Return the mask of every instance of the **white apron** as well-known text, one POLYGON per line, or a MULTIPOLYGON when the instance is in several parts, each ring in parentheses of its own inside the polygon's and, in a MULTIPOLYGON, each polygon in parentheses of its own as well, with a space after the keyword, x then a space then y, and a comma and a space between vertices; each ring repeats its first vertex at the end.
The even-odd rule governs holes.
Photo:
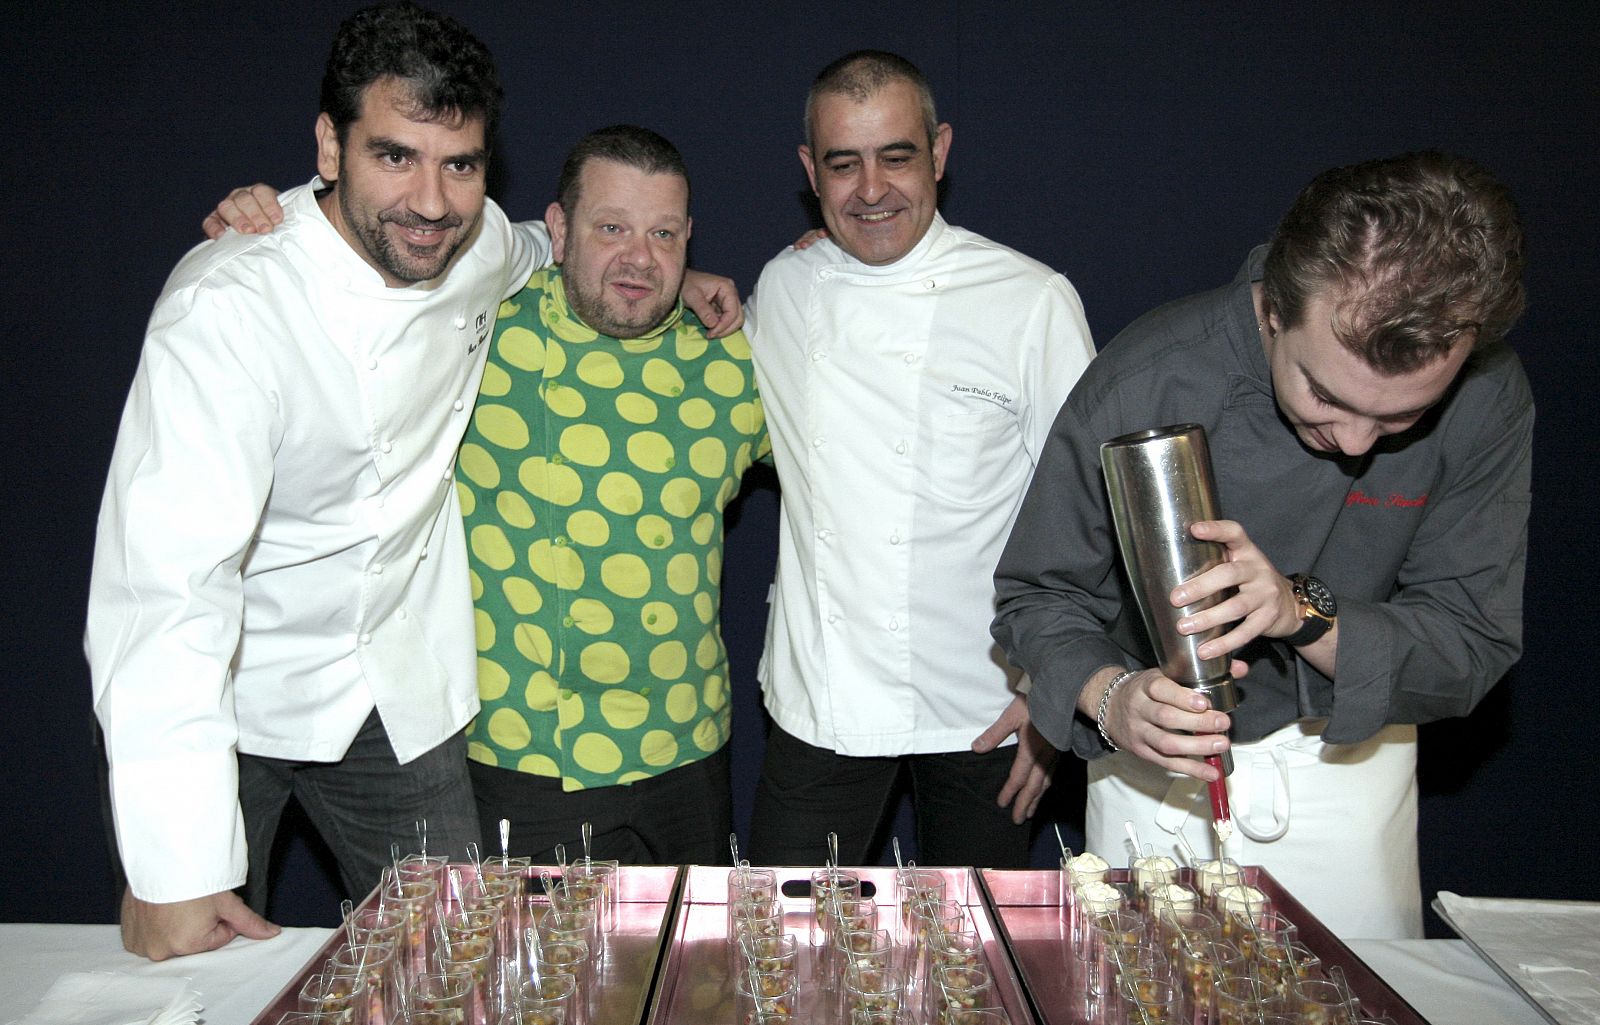
MULTIPOLYGON (((1228 784, 1236 830, 1224 853, 1242 864, 1260 864, 1340 938, 1419 938, 1423 937, 1417 843, 1416 727, 1391 724, 1366 741, 1342 746, 1321 741, 1322 720, 1294 723, 1254 743, 1233 745, 1235 768, 1228 784)), ((1086 834, 1089 849, 1115 865, 1127 864, 1131 845, 1124 822, 1132 820, 1142 843, 1184 861, 1176 835, 1180 828, 1201 858, 1215 854, 1206 784, 1193 778, 1169 773, 1124 751, 1089 762, 1086 834)))

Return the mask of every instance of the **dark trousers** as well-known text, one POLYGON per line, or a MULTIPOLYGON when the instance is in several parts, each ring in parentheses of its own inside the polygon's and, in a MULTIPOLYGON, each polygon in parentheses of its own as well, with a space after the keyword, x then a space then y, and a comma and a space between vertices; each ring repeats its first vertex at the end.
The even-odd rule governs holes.
POLYGON ((531 857, 536 864, 555 863, 555 844, 565 844, 568 860, 582 856, 581 827, 585 821, 593 826, 592 853, 596 859, 615 859, 627 864, 726 864, 730 861, 728 837, 732 830, 729 748, 725 746, 715 754, 655 777, 628 784, 565 792, 560 780, 469 762, 486 851, 499 852, 498 820, 510 820, 510 855, 531 857))
POLYGON ((466 844, 480 837, 466 764, 464 735, 458 733, 417 759, 400 766, 376 710, 363 725, 342 761, 331 763, 297 761, 239 754, 239 795, 250 855, 245 897, 252 908, 264 914, 269 890, 267 877, 273 844, 283 809, 292 795, 335 854, 345 892, 358 901, 378 883, 382 869, 390 863, 390 843, 399 843, 402 855, 419 849, 416 823, 426 818, 428 854, 446 854, 453 860, 467 860, 466 844))
POLYGON ((1008 746, 980 755, 969 751, 889 757, 851 757, 807 744, 774 725, 769 736, 755 803, 750 854, 753 865, 817 865, 827 857, 826 835, 838 833, 840 860, 843 865, 873 864, 894 814, 902 781, 909 783, 915 814, 919 863, 931 866, 1029 867, 1033 831, 1031 822, 1018 826, 996 801, 1011 768, 1016 748, 1008 746))

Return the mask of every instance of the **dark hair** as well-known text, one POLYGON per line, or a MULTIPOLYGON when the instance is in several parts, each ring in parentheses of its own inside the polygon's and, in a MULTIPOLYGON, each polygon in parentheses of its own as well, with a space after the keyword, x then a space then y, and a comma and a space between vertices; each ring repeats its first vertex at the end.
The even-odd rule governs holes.
POLYGON ((566 216, 572 219, 580 196, 582 170, 592 158, 605 160, 631 167, 649 174, 669 174, 683 178, 687 186, 690 179, 682 155, 671 142, 654 131, 634 125, 622 124, 599 129, 584 136, 570 151, 564 163, 557 185, 557 198, 566 216))
POLYGON ((1377 370, 1388 373, 1412 372, 1446 355, 1464 332, 1474 332, 1476 347, 1490 344, 1503 337, 1524 310, 1522 232, 1510 192, 1485 169, 1466 159, 1432 150, 1333 169, 1318 176, 1303 190, 1275 232, 1264 266, 1264 304, 1285 329, 1298 325, 1312 296, 1330 289, 1338 307, 1333 329, 1345 346, 1377 370))
POLYGON ((321 83, 321 110, 329 115, 343 145, 350 124, 360 117, 365 90, 379 79, 396 78, 408 88, 418 119, 432 121, 483 118, 486 144, 492 137, 498 121, 503 94, 490 53, 484 45, 455 19, 406 2, 365 8, 347 18, 338 29, 321 83))
POLYGON ((819 97, 830 94, 845 95, 858 103, 865 102, 893 81, 906 81, 917 91, 930 150, 938 129, 938 121, 931 89, 925 77, 915 64, 901 56, 889 52, 876 50, 859 50, 847 54, 830 63, 816 76, 807 95, 804 118, 805 141, 808 146, 814 145, 814 110, 819 97))

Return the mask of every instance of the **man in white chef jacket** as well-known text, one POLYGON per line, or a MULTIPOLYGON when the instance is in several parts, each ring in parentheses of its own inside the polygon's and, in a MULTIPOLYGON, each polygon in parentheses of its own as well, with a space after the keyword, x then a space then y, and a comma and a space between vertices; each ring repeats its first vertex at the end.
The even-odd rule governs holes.
POLYGON ((773 723, 756 801, 751 857, 762 863, 816 863, 828 831, 839 833, 842 863, 864 863, 876 853, 902 780, 910 786, 917 812, 919 857, 929 864, 1027 865, 1031 834, 1028 821, 1048 781, 1055 753, 1028 724, 1022 680, 988 636, 994 605, 992 574, 1055 414, 1094 352, 1079 300, 1068 281, 1048 267, 941 219, 935 205, 953 131, 937 120, 927 82, 913 64, 893 54, 867 50, 842 57, 820 73, 807 99, 806 140, 798 152, 821 205, 828 238, 778 255, 763 271, 750 308, 756 364, 782 489, 779 561, 761 675, 773 723))
POLYGON ((476 393, 497 305, 549 257, 544 237, 514 227, 484 193, 487 149, 501 94, 488 51, 455 21, 412 7, 363 10, 342 24, 328 66, 316 128, 320 179, 286 194, 284 226, 269 236, 231 236, 195 248, 175 269, 157 303, 123 418, 100 515, 86 638, 97 714, 104 730, 120 854, 129 882, 121 917, 127 949, 158 960, 277 932, 232 891, 247 881, 258 912, 264 902, 267 860, 281 807, 294 793, 335 851, 347 889, 359 893, 375 884, 392 839, 411 839, 414 820, 427 818, 429 852, 458 854, 478 834, 460 731, 477 709, 472 616, 460 520, 451 480, 456 450, 476 393))

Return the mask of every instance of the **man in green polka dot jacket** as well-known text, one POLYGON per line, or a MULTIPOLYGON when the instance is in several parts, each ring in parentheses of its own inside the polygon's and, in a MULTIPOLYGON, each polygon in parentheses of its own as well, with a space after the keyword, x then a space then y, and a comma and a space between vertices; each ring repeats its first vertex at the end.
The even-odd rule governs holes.
POLYGON ((731 719, 728 660, 719 629, 723 510, 750 464, 770 449, 744 334, 712 340, 678 298, 691 226, 687 171, 673 144, 648 129, 618 125, 586 136, 569 155, 547 217, 558 267, 540 272, 501 306, 477 407, 460 453, 457 486, 467 530, 477 624, 481 712, 468 730, 470 767, 482 823, 511 819, 514 852, 548 861, 555 843, 573 840, 586 820, 595 826, 595 850, 630 863, 715 863, 732 825, 727 742, 731 719))

